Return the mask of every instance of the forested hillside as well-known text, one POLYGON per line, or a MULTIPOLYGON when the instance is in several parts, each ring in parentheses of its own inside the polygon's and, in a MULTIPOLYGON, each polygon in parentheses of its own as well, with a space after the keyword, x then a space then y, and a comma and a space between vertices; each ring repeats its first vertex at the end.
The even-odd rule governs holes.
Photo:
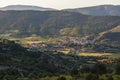
POLYGON ((5 39, 1 39, 0 42, 0 79, 3 80, 84 80, 82 79, 87 80, 109 80, 109 78, 113 80, 118 80, 120 79, 119 74, 120 76, 120 71, 119 58, 112 58, 109 56, 101 56, 99 57, 85 56, 67 55, 54 51, 47 51, 41 52, 35 51, 37 52, 28 51, 23 47, 11 41, 5 39), (108 60, 105 62, 101 60, 103 60, 108 60))
POLYGON ((0 33, 3 34, 10 34, 10 35, 19 37, 22 36, 31 36, 33 34, 37 34, 37 35, 45 37, 46 36, 65 36, 63 35, 72 36, 78 36, 91 35, 96 34, 100 32, 105 31, 109 29, 113 28, 118 25, 120 24, 120 18, 116 16, 117 17, 108 16, 98 17, 88 16, 77 13, 68 12, 64 11, 43 11, 45 12, 37 11, 0 11, 0 33))

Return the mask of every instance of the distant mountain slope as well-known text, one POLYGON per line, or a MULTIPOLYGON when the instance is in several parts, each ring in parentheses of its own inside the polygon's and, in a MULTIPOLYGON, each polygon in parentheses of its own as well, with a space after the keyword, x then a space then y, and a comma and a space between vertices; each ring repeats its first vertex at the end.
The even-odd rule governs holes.
POLYGON ((97 17, 82 15, 78 13, 67 12, 63 11, 29 11, 0 11, 0 32, 1 34, 12 33, 12 35, 16 36, 29 36, 33 34, 36 34, 42 36, 77 36, 92 35, 97 34, 101 32, 105 31, 109 29, 111 29, 120 24, 120 17, 105 16, 103 17, 97 17))
POLYGON ((99 42, 107 44, 116 46, 120 46, 120 25, 112 29, 99 33, 99 34, 95 39, 99 42))
POLYGON ((0 10, 4 11, 9 10, 31 10, 44 11, 52 11, 56 9, 48 8, 40 7, 36 6, 24 5, 11 5, 1 8, 0 9, 0 10))
POLYGON ((98 6, 88 7, 83 8, 69 9, 65 9, 65 11, 74 12, 82 13, 83 14, 87 15, 100 16, 110 15, 115 16, 120 16, 120 7, 118 4, 117 6, 113 5, 102 5, 98 6))

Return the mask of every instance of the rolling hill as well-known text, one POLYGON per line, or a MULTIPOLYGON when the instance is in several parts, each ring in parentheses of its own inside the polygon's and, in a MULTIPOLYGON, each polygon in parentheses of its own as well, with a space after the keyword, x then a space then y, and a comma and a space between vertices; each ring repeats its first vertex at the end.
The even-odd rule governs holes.
POLYGON ((100 33, 99 34, 95 39, 101 43, 108 44, 114 46, 120 46, 119 43, 120 45, 120 26, 118 26, 114 28, 100 33))
POLYGON ((22 36, 22 37, 26 36, 30 36, 34 34, 44 37, 47 36, 81 36, 90 35, 94 35, 107 30, 111 29, 120 24, 120 17, 116 16, 106 16, 100 17, 96 16, 89 16, 83 15, 79 13, 75 13, 63 11, 0 11, 0 34, 10 34, 10 35, 19 37, 22 36))

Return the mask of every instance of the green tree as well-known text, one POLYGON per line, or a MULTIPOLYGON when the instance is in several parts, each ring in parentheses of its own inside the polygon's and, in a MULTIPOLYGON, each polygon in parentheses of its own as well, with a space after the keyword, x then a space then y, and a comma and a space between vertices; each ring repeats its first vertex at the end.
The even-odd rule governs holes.
POLYGON ((92 69, 92 72, 96 74, 103 74, 107 73, 107 69, 105 65, 100 63, 98 63, 94 65, 92 69))
POLYGON ((78 75, 79 71, 75 68, 74 67, 71 71, 71 76, 75 76, 78 75))
POLYGON ((116 64, 115 68, 114 72, 115 70, 115 74, 120 74, 120 64, 118 64, 120 63, 116 64))
POLYGON ((58 76, 57 80, 68 80, 63 76, 59 77, 58 76))
POLYGON ((108 76, 107 79, 108 80, 114 80, 112 76, 108 76))
POLYGON ((81 72, 84 73, 88 73, 92 70, 87 66, 83 66, 81 69, 81 72))
POLYGON ((99 80, 99 76, 95 74, 90 73, 85 76, 85 80, 99 80))
POLYGON ((29 79, 31 80, 35 80, 37 78, 35 74, 34 76, 34 73, 30 73, 28 76, 29 79))

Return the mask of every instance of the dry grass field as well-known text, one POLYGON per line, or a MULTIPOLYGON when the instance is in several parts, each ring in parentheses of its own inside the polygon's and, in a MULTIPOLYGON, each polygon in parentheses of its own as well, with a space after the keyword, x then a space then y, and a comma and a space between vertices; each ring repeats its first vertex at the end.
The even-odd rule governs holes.
POLYGON ((110 53, 79 53, 78 56, 90 56, 97 57, 104 56, 113 55, 110 53))

